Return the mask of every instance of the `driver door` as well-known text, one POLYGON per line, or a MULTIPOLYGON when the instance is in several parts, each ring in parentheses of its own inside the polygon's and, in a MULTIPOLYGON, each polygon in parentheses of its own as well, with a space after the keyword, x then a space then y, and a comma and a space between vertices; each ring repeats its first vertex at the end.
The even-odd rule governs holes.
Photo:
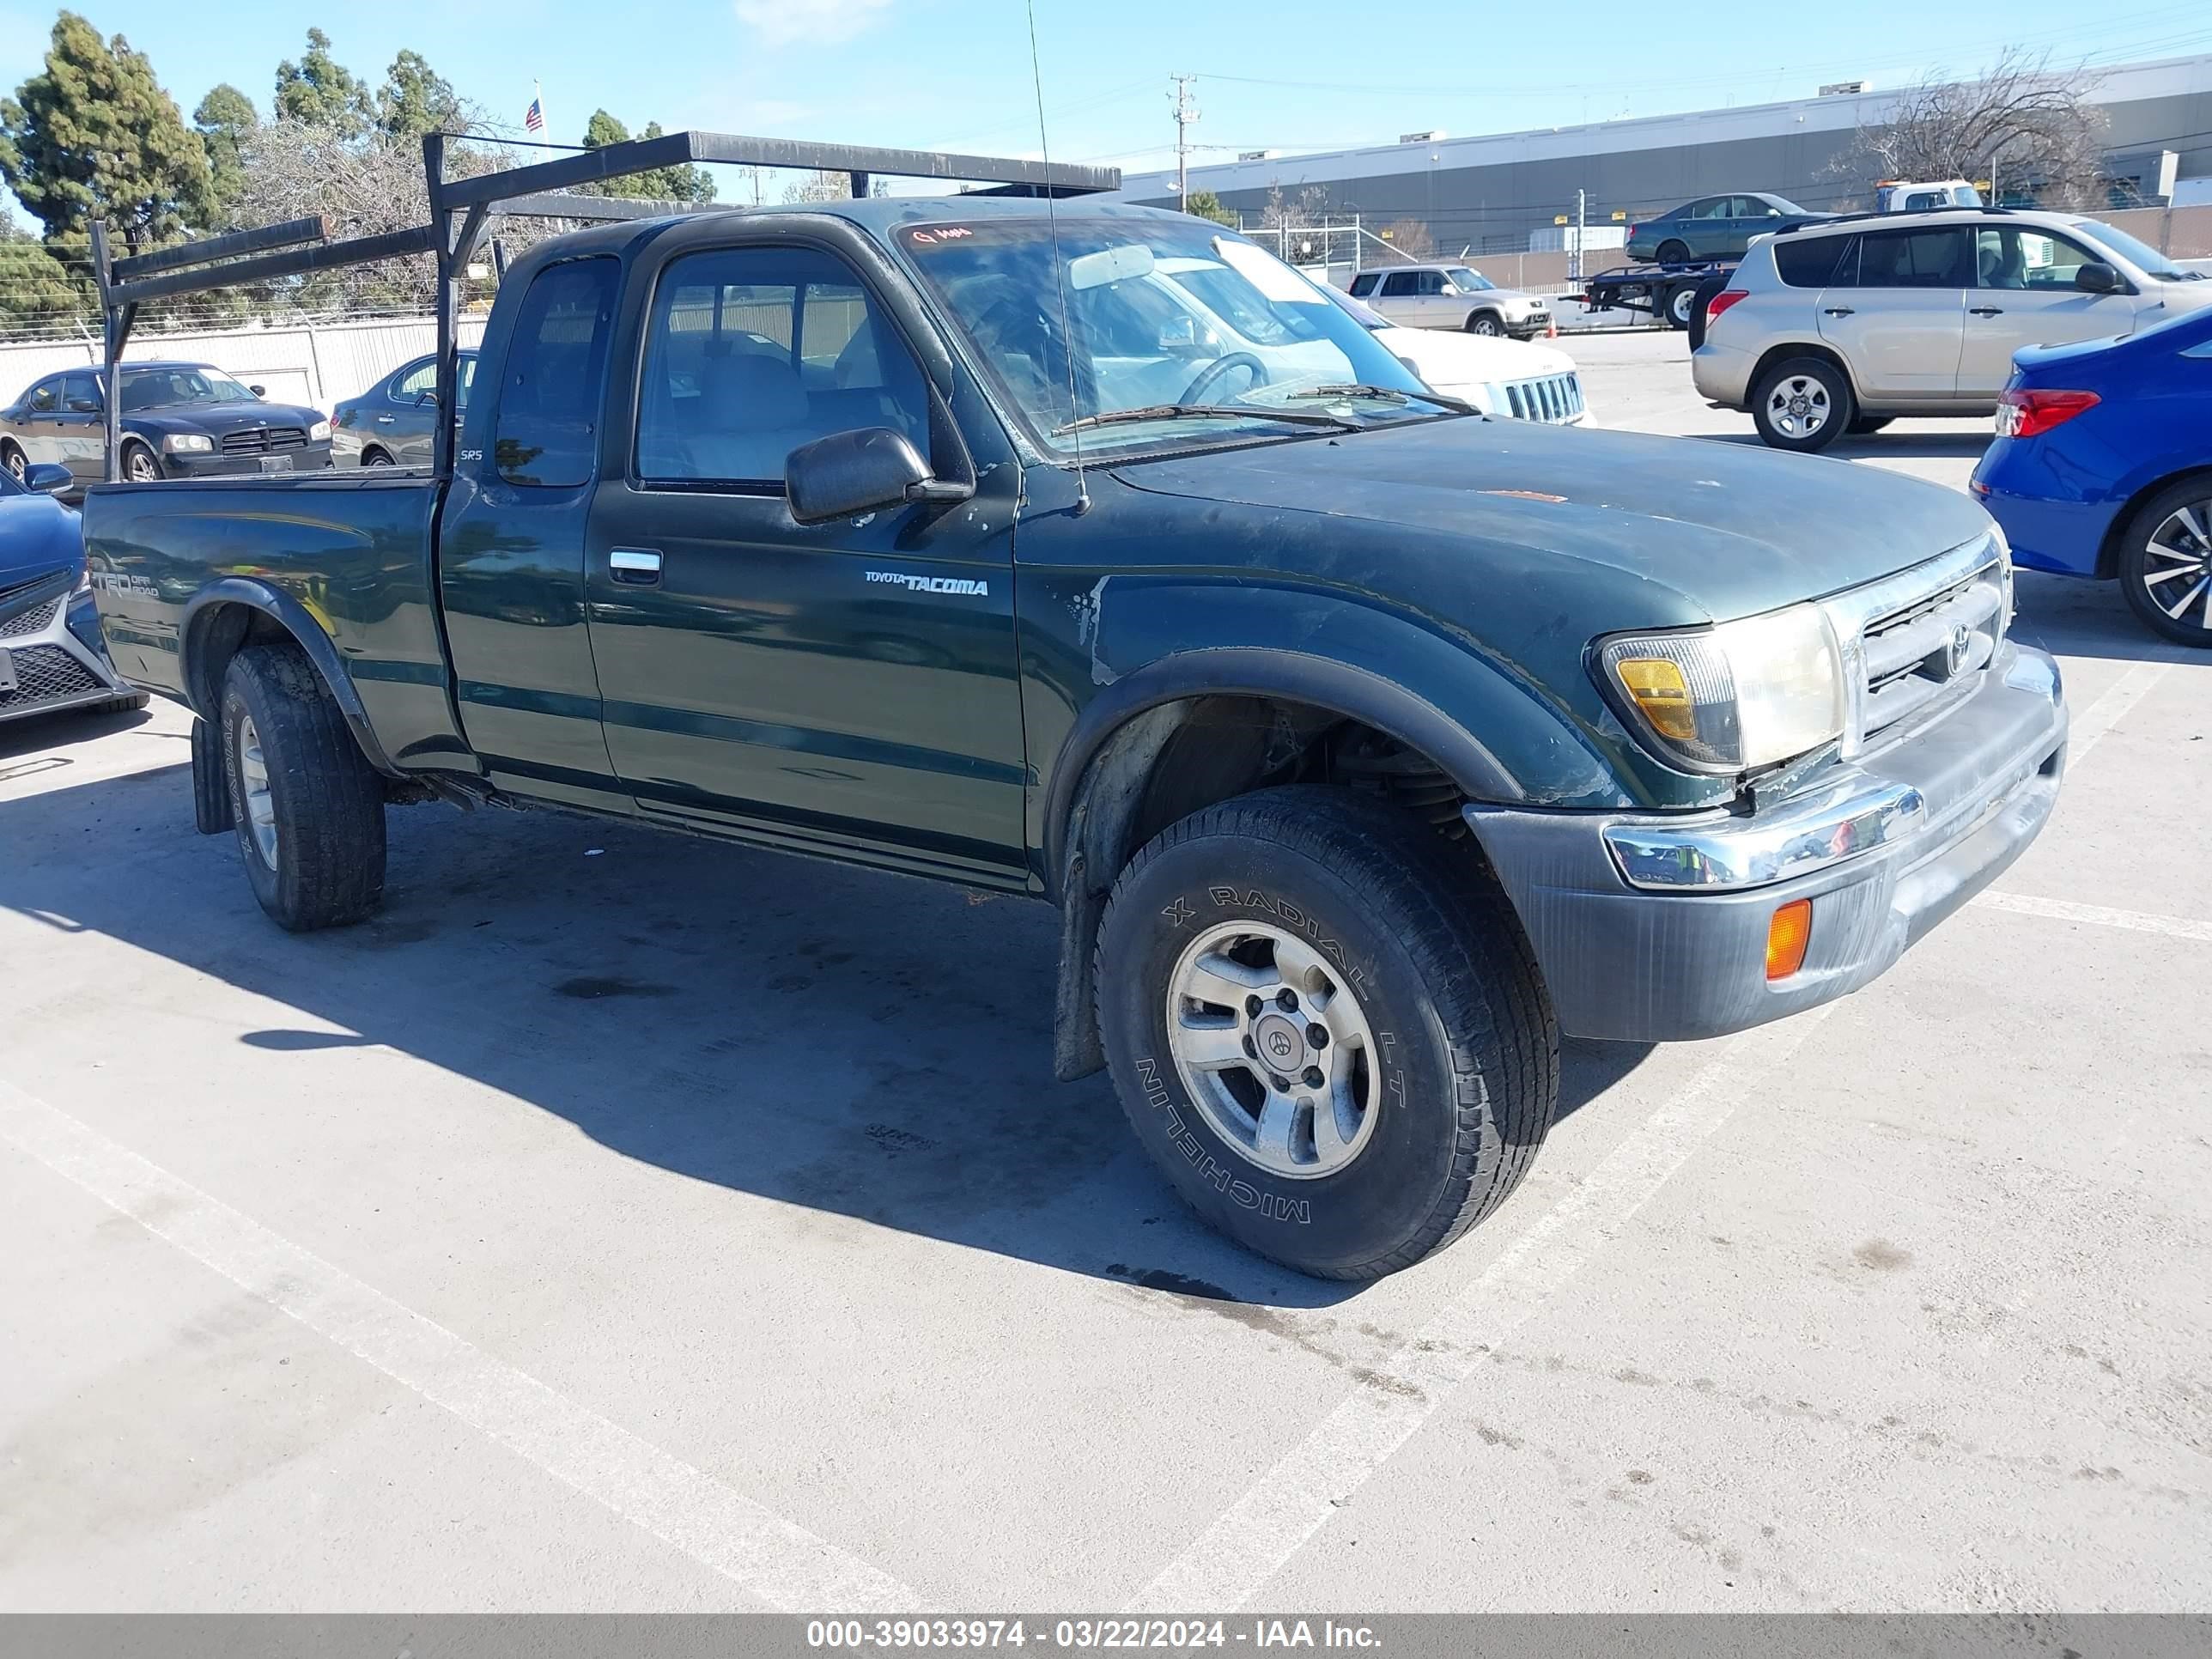
POLYGON ((795 524, 784 498, 784 464, 792 449, 836 433, 881 426, 902 432, 945 475, 957 442, 897 325, 855 270, 829 248, 704 239, 705 225, 632 280, 653 288, 637 349, 637 398, 626 476, 604 477, 592 504, 585 557, 587 609, 611 761, 645 815, 1002 885, 1025 880, 1024 757, 1011 562, 1018 469, 991 467, 966 504, 909 503, 817 526, 795 524))

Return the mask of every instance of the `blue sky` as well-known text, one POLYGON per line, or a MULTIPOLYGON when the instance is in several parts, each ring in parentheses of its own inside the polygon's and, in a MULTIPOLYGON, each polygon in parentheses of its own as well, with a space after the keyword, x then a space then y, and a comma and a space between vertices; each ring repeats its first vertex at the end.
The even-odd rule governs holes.
MULTIPOLYGON (((1316 148, 1389 140, 1413 128, 1473 134, 1811 94, 1821 82, 1854 76, 1895 86, 1934 68, 1968 71, 2010 43, 2075 60, 2118 62, 2212 50, 2212 13, 2203 5, 2121 0, 2098 9, 2073 0, 2010 0, 1997 8, 1867 0, 1847 7, 1709 0, 1657 29, 1574 25, 1575 8, 1431 0, 1403 13, 1409 27, 1393 31, 1390 8, 1287 0, 1036 0, 1053 155, 1149 169, 1172 163, 1168 73, 1197 73, 1199 163, 1251 148, 1316 148)), ((552 137, 573 142, 601 105, 629 123, 1026 155, 1038 149, 1024 10, 1018 0, 659 0, 622 6, 599 0, 506 0, 494 6, 394 0, 317 15, 317 9, 231 10, 143 0, 89 0, 80 8, 104 33, 121 33, 143 52, 187 113, 210 85, 228 80, 267 109, 276 64, 301 52, 307 27, 319 21, 341 61, 373 81, 402 46, 419 51, 463 93, 518 130, 535 80, 542 82, 552 137)), ((0 10, 0 84, 12 90, 41 56, 53 12, 16 5, 0 10)))

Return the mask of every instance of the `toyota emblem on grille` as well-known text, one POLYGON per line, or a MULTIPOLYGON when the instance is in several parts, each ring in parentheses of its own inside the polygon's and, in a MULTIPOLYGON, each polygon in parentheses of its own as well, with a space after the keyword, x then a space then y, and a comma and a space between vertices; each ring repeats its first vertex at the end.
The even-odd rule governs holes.
POLYGON ((1971 647, 1972 634, 1966 625, 1960 623, 1953 628, 1947 643, 1945 653, 1945 674, 1947 678, 1956 675, 1965 665, 1971 647))

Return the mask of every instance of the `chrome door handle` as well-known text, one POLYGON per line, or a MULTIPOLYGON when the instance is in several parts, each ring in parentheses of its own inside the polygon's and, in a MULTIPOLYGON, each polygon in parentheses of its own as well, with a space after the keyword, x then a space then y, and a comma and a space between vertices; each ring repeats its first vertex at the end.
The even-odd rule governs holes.
POLYGON ((391 424, 395 422, 396 417, 390 414, 381 414, 375 417, 376 423, 382 424, 391 424))
POLYGON ((1853 307, 1830 307, 1826 309, 1825 314, 1833 317, 1846 317, 1856 313, 1853 307))
POLYGON ((659 550, 623 547, 612 549, 609 555, 610 574, 616 582, 628 585, 647 586, 658 585, 661 577, 663 556, 659 550))
POLYGON ((1992 307, 1972 307, 1968 314, 1982 317, 1990 317, 2002 314, 2002 308, 1992 307))

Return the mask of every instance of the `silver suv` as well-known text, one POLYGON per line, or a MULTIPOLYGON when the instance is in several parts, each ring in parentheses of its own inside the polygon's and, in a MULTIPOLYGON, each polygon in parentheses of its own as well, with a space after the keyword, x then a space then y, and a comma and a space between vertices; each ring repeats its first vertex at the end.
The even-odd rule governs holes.
POLYGON ((1553 321, 1548 302, 1540 297, 1499 287, 1467 265, 1446 262, 1363 270, 1353 276, 1347 290, 1397 326, 1461 330, 1475 334, 1528 338, 1547 333, 1553 321))
POLYGON ((1749 411, 1766 443, 1786 450, 1818 451, 1843 434, 1875 431, 1898 416, 1986 416, 1995 410, 2020 348, 2119 336, 2212 301, 2212 280, 2178 270, 2164 254, 2096 220, 2059 213, 1984 209, 1856 216, 1805 227, 1756 240, 1726 287, 1709 301, 1704 340, 1692 356, 1694 385, 1712 404, 1749 411))

